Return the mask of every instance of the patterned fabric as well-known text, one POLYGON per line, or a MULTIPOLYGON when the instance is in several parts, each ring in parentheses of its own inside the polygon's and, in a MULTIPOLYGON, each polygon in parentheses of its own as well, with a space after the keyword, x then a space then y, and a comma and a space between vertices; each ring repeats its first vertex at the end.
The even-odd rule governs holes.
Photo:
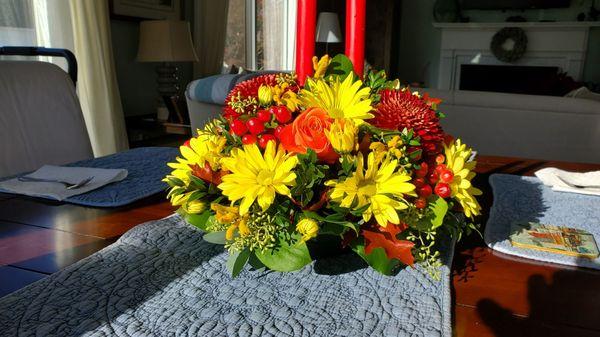
POLYGON ((441 281, 433 281, 420 267, 404 269, 395 277, 381 275, 366 266, 359 258, 349 255, 321 259, 300 271, 292 273, 266 272, 246 269, 235 279, 231 279, 225 267, 226 255, 221 246, 209 244, 201 239, 201 232, 176 215, 135 227, 119 239, 116 243, 60 272, 0 299, 0 336, 389 336, 451 336, 449 270, 453 247, 448 242, 441 281))
POLYGON ((576 228, 586 230, 595 236, 597 242, 600 243, 600 197, 553 191, 550 187, 544 186, 538 178, 499 174, 495 174, 490 177, 490 182, 493 188, 494 202, 485 231, 485 241, 490 248, 508 254, 536 260, 561 264, 600 269, 600 258, 594 259, 580 258, 512 246, 509 239, 511 223, 516 222, 536 222, 576 228))
POLYGON ((105 186, 99 189, 65 199, 66 202, 87 206, 102 207, 119 207, 166 190, 167 184, 161 181, 171 170, 166 163, 174 160, 179 152, 178 148, 156 147, 149 147, 145 148, 137 148, 103 157, 71 163, 65 166, 71 166, 124 169, 128 169, 128 176, 122 181, 105 186))

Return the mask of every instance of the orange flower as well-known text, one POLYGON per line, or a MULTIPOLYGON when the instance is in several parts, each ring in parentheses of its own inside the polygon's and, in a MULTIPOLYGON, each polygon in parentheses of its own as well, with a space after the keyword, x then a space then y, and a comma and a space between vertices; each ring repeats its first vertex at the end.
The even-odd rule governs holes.
POLYGON ((333 121, 326 111, 320 108, 310 108, 297 116, 293 123, 286 126, 281 133, 280 139, 282 144, 287 151, 299 153, 306 153, 308 148, 314 150, 320 160, 329 163, 334 163, 339 157, 333 148, 326 135, 326 130, 329 130, 333 121))

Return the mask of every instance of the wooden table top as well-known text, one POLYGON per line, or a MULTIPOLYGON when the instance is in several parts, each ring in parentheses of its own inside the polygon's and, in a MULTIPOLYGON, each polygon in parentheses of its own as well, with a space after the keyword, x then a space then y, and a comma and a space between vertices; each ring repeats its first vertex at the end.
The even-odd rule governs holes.
MULTIPOLYGON (((537 262, 496 252, 486 247, 481 237, 475 234, 458 242, 452 269, 453 327, 455 336, 600 336, 600 271, 537 262)), ((121 235, 136 225, 170 215, 174 210, 164 199, 164 195, 159 195, 126 207, 111 209, 92 208, 4 194, 0 194, 0 297, 59 270, 111 244, 121 235)), ((484 212, 490 209, 493 200, 488 178, 493 173, 528 175, 543 167, 555 167, 575 171, 600 170, 600 164, 582 164, 487 156, 480 156, 478 160, 478 174, 474 183, 485 192, 481 200, 484 212)), ((477 221, 485 225, 487 214, 483 214, 477 221)))

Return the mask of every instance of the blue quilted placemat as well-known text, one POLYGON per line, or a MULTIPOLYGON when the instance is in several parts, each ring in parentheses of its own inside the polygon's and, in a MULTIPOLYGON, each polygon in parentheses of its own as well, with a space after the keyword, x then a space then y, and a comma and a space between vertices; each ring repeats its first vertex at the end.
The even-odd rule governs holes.
POLYGON ((358 257, 347 255, 318 260, 297 273, 281 273, 245 270, 232 281, 225 267, 226 255, 222 247, 203 242, 200 231, 174 216, 135 227, 109 247, 55 274, 0 299, 0 335, 7 336, 321 336, 451 336, 451 308, 449 267, 453 246, 449 244, 444 253, 445 263, 440 281, 432 280, 420 267, 403 269, 396 277, 383 276, 366 267, 358 257))
POLYGON ((167 184, 161 181, 171 170, 166 163, 173 161, 179 153, 178 148, 164 147, 146 147, 144 148, 137 148, 106 156, 72 163, 64 166, 75 166, 114 169, 128 169, 128 175, 124 180, 107 185, 92 191, 65 199, 64 202, 86 206, 99 207, 116 207, 123 206, 144 198, 166 190, 167 184))
POLYGON ((538 178, 499 174, 495 174, 489 177, 494 196, 494 203, 485 230, 485 241, 490 248, 508 254, 541 261, 591 268, 600 270, 600 258, 594 259, 580 258, 512 246, 509 239, 511 224, 515 222, 536 222, 582 229, 587 231, 594 235, 596 242, 600 244, 600 197, 553 191, 550 187, 544 186, 538 178))

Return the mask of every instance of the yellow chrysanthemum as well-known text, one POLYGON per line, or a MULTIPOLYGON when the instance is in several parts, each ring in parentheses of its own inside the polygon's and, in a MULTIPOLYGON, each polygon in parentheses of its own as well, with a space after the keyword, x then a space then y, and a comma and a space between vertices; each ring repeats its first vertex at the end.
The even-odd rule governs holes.
POLYGON ((388 222, 395 224, 400 223, 397 211, 408 207, 402 196, 407 195, 414 195, 415 186, 409 183, 411 176, 401 171, 397 172, 398 160, 377 161, 375 155, 371 152, 368 156, 368 165, 365 172, 363 154, 357 155, 357 168, 353 175, 341 182, 329 181, 325 184, 333 187, 330 197, 335 202, 339 203, 343 207, 357 209, 369 204, 368 208, 363 212, 363 219, 368 222, 373 215, 380 226, 386 227, 388 222))
POLYGON ((342 119, 352 119, 357 124, 361 124, 365 119, 369 119, 375 116, 369 112, 373 109, 371 105, 372 101, 368 98, 370 94, 370 87, 361 88, 363 84, 361 80, 353 81, 353 74, 349 74, 343 82, 339 82, 339 78, 334 79, 330 84, 323 79, 316 79, 308 78, 306 89, 301 90, 301 102, 304 107, 317 107, 326 110, 331 118, 342 119))
POLYGON ((322 78, 325 74, 327 70, 327 69, 331 62, 331 57, 330 59, 329 55, 325 55, 319 59, 317 56, 313 56, 312 60, 313 64, 314 72, 313 78, 322 78))
POLYGON ((471 181, 475 175, 473 171, 476 165, 475 161, 467 162, 472 153, 471 149, 462 144, 460 139, 458 139, 448 146, 445 145, 446 166, 453 172, 454 177, 451 183, 449 184, 452 192, 451 196, 458 200, 463 209, 466 216, 469 217, 475 216, 480 214, 481 207, 475 197, 482 194, 482 191, 472 186, 471 181))
POLYGON ((341 154, 346 154, 354 151, 357 146, 357 141, 358 129, 356 125, 353 120, 347 119, 336 119, 332 124, 329 130, 326 130, 325 133, 328 139, 333 147, 335 151, 341 154))
POLYGON ((288 186, 295 185, 296 174, 291 171, 298 164, 298 159, 285 151, 282 147, 276 148, 275 142, 269 142, 263 155, 256 144, 246 145, 241 149, 233 149, 230 157, 222 158, 222 166, 232 173, 222 177, 222 183, 217 185, 232 202, 242 199, 239 207, 240 215, 246 214, 253 203, 256 201, 265 212, 274 201, 276 193, 289 196, 290 192, 288 186))
POLYGON ((219 162, 222 156, 222 151, 226 144, 226 138, 215 134, 213 128, 217 127, 211 123, 203 130, 198 131, 199 135, 189 140, 189 145, 184 145, 180 147, 181 157, 176 157, 176 162, 166 164, 173 169, 169 176, 175 177, 183 181, 186 186, 190 181, 189 175, 195 166, 204 167, 207 161, 212 169, 216 171, 220 166, 219 162))
POLYGON ((226 143, 226 139, 227 138, 203 132, 196 137, 191 139, 190 140, 189 146, 181 146, 180 149, 183 158, 188 165, 198 165, 202 168, 207 161, 213 170, 219 170, 219 162, 222 156, 221 154, 226 143))
POLYGON ((301 241, 305 242, 317 236, 319 229, 318 222, 313 219, 307 218, 303 218, 298 222, 296 226, 296 230, 302 235, 301 241))
POLYGON ((187 161, 181 158, 176 158, 176 162, 166 164, 174 170, 166 177, 163 181, 167 182, 169 177, 174 177, 180 179, 186 186, 190 183, 190 179, 189 174, 192 170, 190 166, 188 165, 187 161))

